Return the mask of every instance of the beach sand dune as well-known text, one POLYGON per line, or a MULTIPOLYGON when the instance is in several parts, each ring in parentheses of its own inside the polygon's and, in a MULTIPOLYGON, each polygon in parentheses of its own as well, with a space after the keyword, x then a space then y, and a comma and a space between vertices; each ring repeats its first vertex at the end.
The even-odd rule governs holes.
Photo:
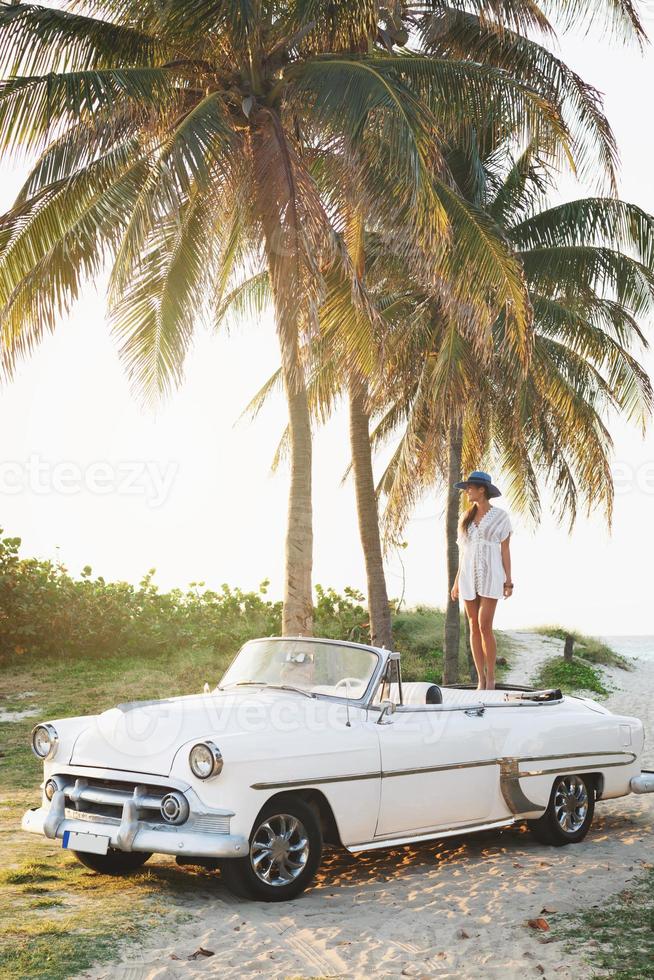
MULTIPOLYGON (((179 904, 180 925, 149 932, 137 951, 127 947, 123 961, 85 973, 83 977, 139 980, 178 978, 319 977, 537 977, 584 978, 593 975, 580 950, 569 952, 547 932, 528 927, 527 920, 543 918, 553 926, 570 913, 604 903, 654 859, 654 795, 599 803, 594 825, 585 843, 557 850, 541 845, 522 827, 352 857, 340 852, 328 853, 317 884, 299 900, 279 906, 242 902, 230 896, 217 878, 198 877, 199 891, 179 904), (188 959, 199 947, 213 952, 214 956, 188 959)), ((634 672, 608 671, 609 683, 616 689, 606 704, 615 711, 638 715, 653 732, 654 661, 641 660, 634 672)), ((534 634, 511 634, 517 647, 510 680, 529 681, 540 661, 561 647, 534 634)), ((654 769, 654 744, 650 743, 646 762, 654 769)))

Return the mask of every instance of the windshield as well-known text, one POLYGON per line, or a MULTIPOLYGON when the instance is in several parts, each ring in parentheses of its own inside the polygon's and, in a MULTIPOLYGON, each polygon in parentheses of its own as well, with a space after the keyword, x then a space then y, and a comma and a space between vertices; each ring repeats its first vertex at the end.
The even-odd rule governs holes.
POLYGON ((306 640, 267 639, 248 642, 241 650, 219 684, 221 688, 239 685, 257 684, 298 689, 308 693, 356 699, 361 699, 364 695, 378 661, 378 656, 373 652, 351 646, 306 640))

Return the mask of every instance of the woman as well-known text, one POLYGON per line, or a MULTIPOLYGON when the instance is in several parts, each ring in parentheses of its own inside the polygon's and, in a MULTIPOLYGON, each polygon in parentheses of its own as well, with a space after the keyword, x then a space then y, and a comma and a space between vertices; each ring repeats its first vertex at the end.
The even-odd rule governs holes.
POLYGON ((456 489, 465 490, 470 505, 460 521, 458 542, 460 551, 459 567, 451 594, 452 600, 463 599, 470 624, 472 653, 478 675, 478 690, 495 688, 496 643, 493 631, 493 620, 498 599, 511 597, 513 590, 509 541, 512 529, 508 514, 503 510, 490 504, 490 499, 501 496, 500 490, 492 484, 490 475, 481 471, 473 471, 467 480, 455 484, 456 489))

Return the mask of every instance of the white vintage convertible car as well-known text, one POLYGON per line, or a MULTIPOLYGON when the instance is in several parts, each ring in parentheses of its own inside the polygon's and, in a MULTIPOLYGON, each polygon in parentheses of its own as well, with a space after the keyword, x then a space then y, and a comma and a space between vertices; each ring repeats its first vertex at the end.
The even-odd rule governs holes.
POLYGON ((399 654, 363 645, 319 639, 269 638, 246 642, 216 688, 197 695, 123 704, 99 714, 37 724, 32 735, 33 752, 45 762, 41 806, 24 814, 23 829, 62 841, 87 867, 110 875, 137 870, 154 852, 176 855, 178 862, 219 867, 228 886, 240 896, 275 901, 295 897, 310 883, 320 863, 323 841, 354 852, 508 826, 525 819, 541 841, 556 845, 580 842, 589 830, 596 801, 654 790, 654 773, 640 771, 645 732, 638 718, 615 715, 589 699, 514 687, 483 691, 425 683, 402 683, 399 654))

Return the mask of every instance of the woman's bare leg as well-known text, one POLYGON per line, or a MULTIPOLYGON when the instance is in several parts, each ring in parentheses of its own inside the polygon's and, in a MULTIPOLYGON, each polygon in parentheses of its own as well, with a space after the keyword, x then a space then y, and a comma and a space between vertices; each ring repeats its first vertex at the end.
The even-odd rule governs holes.
POLYGON ((498 600, 484 597, 478 597, 479 604, 478 623, 483 650, 485 671, 485 688, 492 691, 495 687, 496 643, 493 630, 493 622, 496 606, 498 600))
POLYGON ((482 638, 479 625, 479 616, 480 600, 478 596, 473 600, 464 600, 465 608, 470 624, 470 642, 473 658, 478 676, 478 684, 477 689, 482 691, 485 687, 485 668, 482 638))

